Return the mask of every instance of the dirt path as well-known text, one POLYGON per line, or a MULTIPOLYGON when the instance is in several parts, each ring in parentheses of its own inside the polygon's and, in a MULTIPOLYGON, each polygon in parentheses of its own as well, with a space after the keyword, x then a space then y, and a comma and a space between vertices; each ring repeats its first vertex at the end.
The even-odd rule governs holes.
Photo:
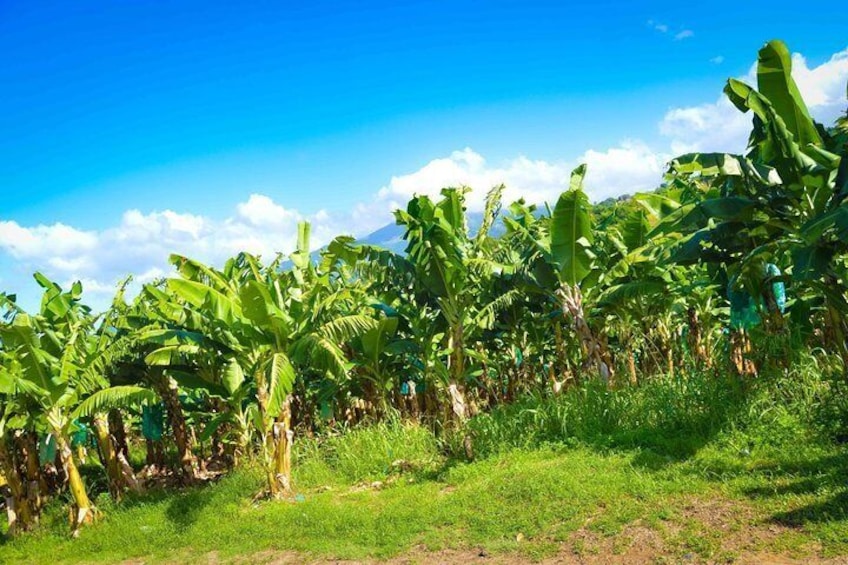
MULTIPOLYGON (((358 565, 433 565, 466 563, 484 565, 510 565, 528 563, 590 565, 704 564, 781 565, 848 565, 848 556, 828 557, 821 556, 821 547, 816 543, 799 544, 798 530, 772 521, 742 501, 713 498, 684 497, 675 508, 675 514, 666 520, 650 524, 637 520, 611 535, 601 534, 593 525, 603 514, 588 518, 583 527, 573 532, 563 541, 516 538, 517 552, 491 554, 483 548, 429 550, 423 546, 415 547, 402 555, 386 560, 368 559, 359 561, 318 558, 292 551, 262 551, 232 559, 223 559, 214 551, 194 561, 203 565, 259 565, 358 565)), ((124 563, 124 565, 144 565, 143 559, 124 563)), ((173 563, 182 563, 186 559, 177 559, 173 563)))
MULTIPOLYGON (((550 565, 558 564, 569 565, 637 565, 660 564, 710 564, 731 563, 745 565, 848 565, 848 557, 822 558, 814 556, 796 557, 766 552, 744 553, 735 558, 707 559, 691 554, 680 556, 654 551, 640 544, 635 544, 621 553, 601 553, 589 555, 577 555, 572 552, 567 552, 541 560, 535 560, 517 555, 489 555, 484 551, 462 550, 444 550, 433 552, 417 550, 403 556, 387 560, 346 561, 342 560, 312 560, 294 552, 264 552, 256 554, 247 559, 238 559, 235 563, 251 563, 269 565, 451 565, 460 564, 501 565, 535 564, 550 565)), ((220 563, 214 555, 210 555, 209 565, 220 563)))

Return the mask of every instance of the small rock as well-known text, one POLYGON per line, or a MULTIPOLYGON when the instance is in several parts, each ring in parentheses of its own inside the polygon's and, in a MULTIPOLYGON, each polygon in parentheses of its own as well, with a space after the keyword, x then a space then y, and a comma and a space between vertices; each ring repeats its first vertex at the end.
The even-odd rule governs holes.
POLYGON ((516 537, 516 542, 520 542, 524 541, 525 537, 523 533, 518 533, 516 537))

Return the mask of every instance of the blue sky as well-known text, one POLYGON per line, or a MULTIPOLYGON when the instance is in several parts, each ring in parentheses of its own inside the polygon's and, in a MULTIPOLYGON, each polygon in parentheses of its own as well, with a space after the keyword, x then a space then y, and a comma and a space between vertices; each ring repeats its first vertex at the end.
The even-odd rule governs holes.
MULTIPOLYGON (((29 285, 27 273, 37 267, 63 278, 89 278, 108 287, 118 267, 150 271, 152 258, 108 267, 85 255, 99 246, 84 238, 74 249, 52 253, 49 244, 21 247, 21 237, 56 237, 56 233, 37 229, 59 223, 96 238, 125 226, 127 210, 138 210, 147 226, 159 221, 181 230, 182 222, 151 214, 169 211, 201 217, 210 225, 182 232, 189 239, 238 218, 262 232, 259 220, 243 211, 278 206, 297 215, 355 232, 369 222, 349 215, 356 205, 405 195, 391 178, 415 173, 466 148, 485 159, 485 166, 465 160, 458 167, 476 167, 479 179, 497 179, 496 171, 510 171, 522 155, 536 164, 507 176, 532 193, 534 180, 556 173, 591 150, 602 153, 623 143, 647 147, 659 160, 675 147, 698 147, 698 142, 662 123, 671 111, 716 104, 726 77, 746 75, 762 42, 778 36, 803 55, 809 70, 828 64, 848 47, 848 30, 835 4, 798 14, 797 3, 763 9, 754 3, 711 3, 707 10, 684 3, 591 2, 579 7, 562 2, 238 2, 0 2, 0 105, 0 223, 0 287, 29 285)), ((210 260, 218 259, 212 239, 186 246, 210 260)), ((607 192, 629 188, 611 180, 607 192)), ((406 186, 433 177, 410 177, 406 186)), ((246 242, 260 236, 243 230, 246 242)), ((821 103, 832 114, 833 99, 821 103)), ((276 223, 280 235, 291 227, 276 223)))

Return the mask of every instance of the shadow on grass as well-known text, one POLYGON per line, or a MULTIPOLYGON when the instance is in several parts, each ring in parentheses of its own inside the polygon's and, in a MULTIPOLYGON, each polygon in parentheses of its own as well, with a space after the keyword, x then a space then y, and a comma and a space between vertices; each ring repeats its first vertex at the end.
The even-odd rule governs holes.
POLYGON ((771 518, 772 522, 795 527, 813 523, 821 523, 848 519, 848 451, 843 450, 839 453, 826 455, 816 458, 782 462, 757 468, 755 472, 768 477, 770 485, 750 487, 742 490, 745 495, 756 500, 767 501, 787 497, 817 497, 814 501, 799 507, 775 513, 771 518))
POLYGON ((198 487, 183 493, 171 500, 165 512, 165 516, 173 526, 176 532, 183 532, 190 528, 197 521, 205 507, 213 501, 214 497, 210 496, 210 491, 202 487, 198 487))
POLYGON ((772 516, 771 521, 783 525, 797 527, 815 523, 823 523, 848 519, 848 489, 843 489, 842 491, 823 500, 806 505, 789 511, 776 513, 772 516))
POLYGON ((664 377, 638 387, 609 390, 600 382, 586 382, 558 397, 540 396, 527 397, 512 405, 501 407, 472 421, 470 425, 477 449, 483 457, 510 448, 531 449, 546 445, 582 445, 602 452, 613 450, 638 450, 632 464, 654 471, 690 459, 749 408, 750 398, 744 384, 737 379, 715 375, 700 375, 694 378, 664 377))

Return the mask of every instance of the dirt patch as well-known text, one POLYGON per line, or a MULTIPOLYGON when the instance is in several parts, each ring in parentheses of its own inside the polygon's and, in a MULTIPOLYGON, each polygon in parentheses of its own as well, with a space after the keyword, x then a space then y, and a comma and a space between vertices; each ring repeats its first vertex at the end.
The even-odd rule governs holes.
MULTIPOLYGON (((312 560, 294 552, 263 552, 250 557, 233 561, 239 565, 248 563, 266 565, 450 565, 462 563, 476 563, 482 565, 516 565, 520 564, 565 565, 603 565, 695 564, 709 564, 732 563, 742 565, 848 565, 848 557, 826 559, 815 557, 796 558, 765 552, 744 554, 735 559, 727 560, 705 559, 694 555, 674 556, 661 551, 653 551, 655 540, 652 534, 631 530, 630 535, 637 534, 623 552, 579 555, 567 552, 540 561, 519 555, 490 555, 482 550, 446 550, 434 551, 416 550, 405 555, 387 560, 340 560, 326 559, 312 560)), ((209 560, 210 564, 218 562, 209 560)))
MULTIPOLYGON (((714 497, 710 498, 686 497, 673 505, 676 510, 664 520, 648 522, 639 520, 627 525, 615 534, 607 535, 591 529, 593 518, 588 519, 583 527, 571 533, 565 541, 517 539, 519 548, 532 549, 537 541, 545 545, 544 558, 531 551, 503 554, 491 554, 483 548, 451 549, 432 551, 423 546, 416 547, 404 554, 390 559, 345 560, 317 558, 291 551, 265 551, 224 561, 213 551, 196 562, 208 565, 217 565, 221 563, 279 565, 311 564, 316 565, 434 565, 464 563, 478 563, 482 565, 509 565, 530 563, 578 565, 719 564, 731 563, 746 565, 848 565, 848 557, 821 558, 821 547, 815 544, 800 546, 796 537, 799 531, 788 526, 775 524, 746 503, 714 497)), ((446 487, 441 494, 449 494, 453 489, 446 487)), ((596 518, 603 514, 603 508, 599 508, 596 518)))
POLYGON ((821 547, 815 543, 799 546, 796 542, 786 542, 798 531, 790 527, 773 523, 767 515, 758 513, 754 508, 740 501, 732 501, 716 497, 708 499, 690 498, 680 505, 680 516, 663 526, 665 540, 679 551, 692 550, 721 562, 770 563, 808 563, 821 552, 821 547), (783 556, 780 548, 792 547, 792 555, 783 556), (804 559, 792 559, 802 555, 804 559))
POLYGON ((545 561, 547 563, 577 563, 584 564, 607 563, 628 563, 637 564, 656 563, 658 557, 666 554, 666 547, 661 535, 657 531, 639 524, 632 524, 624 528, 619 534, 612 536, 605 536, 587 529, 582 528, 573 533, 563 548, 557 556, 545 561))

